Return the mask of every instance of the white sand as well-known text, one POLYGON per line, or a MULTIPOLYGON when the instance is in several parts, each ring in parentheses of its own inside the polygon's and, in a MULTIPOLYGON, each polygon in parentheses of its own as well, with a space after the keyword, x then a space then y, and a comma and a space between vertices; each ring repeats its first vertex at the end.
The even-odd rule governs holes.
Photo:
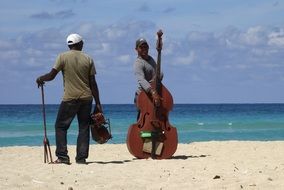
MULTIPOLYGON (((58 190, 62 189, 67 190, 110 189, 114 190, 119 189, 127 189, 131 190, 142 189, 152 189, 156 190, 163 189, 175 190, 184 189, 268 189, 284 189, 284 141, 264 142, 224 141, 226 142, 202 142, 187 144, 179 144, 177 151, 172 159, 162 160, 143 159, 139 160, 130 155, 125 144, 113 145, 114 144, 96 145, 90 147, 89 165, 77 165, 74 160, 75 154, 75 146, 68 146, 69 152, 72 163, 71 165, 63 165, 45 164, 43 161, 43 147, 4 147, 0 148, 0 190, 13 189, 25 189, 29 190, 38 189, 58 190)), ((53 156, 55 148, 53 145, 51 148, 53 156)))

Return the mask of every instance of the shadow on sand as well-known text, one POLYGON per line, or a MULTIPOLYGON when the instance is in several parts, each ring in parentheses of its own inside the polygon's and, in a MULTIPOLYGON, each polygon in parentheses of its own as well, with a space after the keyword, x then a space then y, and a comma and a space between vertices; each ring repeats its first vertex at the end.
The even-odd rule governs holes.
POLYGON ((197 156, 189 155, 190 156, 184 155, 176 155, 178 156, 174 156, 171 158, 169 159, 178 159, 185 160, 189 158, 201 158, 206 157, 211 155, 201 155, 197 156))
POLYGON ((90 161, 92 162, 87 162, 87 164, 123 164, 127 162, 131 162, 131 160, 123 160, 121 161, 92 161, 94 162, 90 161))
MULTIPOLYGON (((85 163, 87 164, 123 164, 129 162, 135 161, 136 160, 140 160, 142 159, 134 158, 132 159, 134 160, 130 160, 114 161, 93 161, 85 163)), ((209 155, 201 155, 197 156, 189 155, 190 156, 184 155, 176 155, 178 156, 173 156, 167 160, 173 159, 180 160, 185 160, 191 158, 201 158, 211 156, 209 155)))

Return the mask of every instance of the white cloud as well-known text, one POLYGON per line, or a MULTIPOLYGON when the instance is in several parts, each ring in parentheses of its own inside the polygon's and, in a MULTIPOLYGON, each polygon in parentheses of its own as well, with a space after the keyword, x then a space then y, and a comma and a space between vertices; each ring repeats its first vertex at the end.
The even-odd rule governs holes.
POLYGON ((43 48, 47 49, 51 50, 49 49, 57 50, 61 48, 62 47, 62 43, 54 42, 50 42, 42 44, 43 48))
POLYGON ((276 32, 272 32, 268 35, 269 39, 268 41, 268 45, 275 46, 284 47, 284 29, 280 29, 280 30, 276 32))
POLYGON ((276 46, 284 47, 284 37, 277 37, 275 38, 271 38, 268 42, 269 45, 276 46))
POLYGON ((31 18, 43 20, 46 19, 68 19, 76 14, 72 11, 74 10, 68 9, 70 10, 64 10, 53 13, 47 12, 45 11, 38 13, 33 14, 29 17, 31 18))
POLYGON ((212 37, 211 33, 202 32, 194 31, 195 32, 190 32, 188 35, 188 41, 191 42, 209 42, 212 38, 212 37))
POLYGON ((250 45, 261 45, 265 43, 267 41, 266 36, 267 35, 265 30, 260 26, 255 26, 257 27, 252 27, 247 30, 247 32, 241 34, 240 37, 240 38, 245 44, 250 45))
POLYGON ((36 57, 43 56, 44 55, 43 51, 36 49, 32 48, 28 48, 28 49, 24 51, 28 54, 26 55, 33 56, 38 56, 36 57))
POLYGON ((78 33, 80 33, 83 37, 84 39, 85 34, 87 34, 91 32, 94 28, 94 25, 90 23, 84 23, 82 24, 81 24, 79 28, 78 33))
POLYGON ((3 62, 7 63, 7 61, 17 59, 19 59, 21 55, 20 51, 16 50, 15 50, 9 49, 11 50, 1 51, 0 54, 0 63, 4 63, 3 62))
POLYGON ((178 57, 176 58, 176 62, 175 62, 171 64, 178 65, 189 65, 193 63, 194 63, 196 55, 194 51, 190 51, 188 55, 186 55, 183 57, 178 57))
POLYGON ((121 37, 126 35, 127 33, 127 31, 122 29, 122 28, 119 27, 115 25, 113 26, 109 28, 108 28, 104 31, 106 35, 109 38, 107 39, 114 40, 118 38, 122 38, 121 37))
POLYGON ((98 45, 98 48, 97 48, 95 53, 102 54, 103 53, 104 54, 109 53, 111 49, 111 45, 108 43, 104 42, 98 45))
POLYGON ((131 56, 129 55, 121 55, 120 57, 119 55, 117 59, 121 62, 124 63, 130 63, 131 59, 131 56))
POLYGON ((30 57, 30 58, 27 59, 29 60, 26 60, 27 65, 32 66, 38 66, 38 63, 34 57, 30 57))
POLYGON ((13 48, 14 45, 12 43, 5 40, 2 40, 0 43, 0 50, 4 49, 2 50, 9 49, 13 48))
MULTIPOLYGON (((255 75, 257 79, 263 82, 276 72, 283 71, 283 66, 282 62, 283 58, 284 34, 284 29, 279 29, 258 26, 251 27, 244 31, 232 28, 221 33, 203 32, 195 31, 178 38, 174 34, 165 32, 163 40, 164 44, 162 52, 162 62, 166 64, 161 67, 170 73, 174 73, 173 78, 178 78, 185 73, 189 73, 189 77, 182 79, 187 82, 199 83, 205 85, 206 81, 210 81, 210 84, 219 83, 234 84, 245 83, 252 79, 248 77, 250 73, 255 75), (262 77, 258 77, 264 72, 267 74, 262 77)), ((133 77, 132 64, 136 56, 134 45, 136 39, 142 36, 146 38, 150 44, 150 48, 155 59, 156 54, 155 45, 155 35, 157 27, 151 22, 131 22, 105 26, 97 26, 91 23, 86 23, 80 24, 75 27, 85 35, 82 36, 86 39, 84 50, 94 58, 97 71, 101 80, 107 82, 109 86, 116 85, 117 79, 121 79, 123 84, 130 81, 125 78, 121 78, 121 73, 125 73, 124 76, 129 77, 133 77)), ((68 49, 65 43, 66 35, 73 30, 64 28, 60 30, 52 28, 32 33, 24 33, 20 35, 15 39, 7 40, 1 40, 5 43, 0 44, 0 53, 1 81, 9 75, 4 73, 13 73, 13 77, 19 77, 14 81, 21 81, 21 73, 34 78, 38 75, 48 72, 52 66, 57 54, 68 49)), ((276 74, 276 78, 282 76, 276 74)))

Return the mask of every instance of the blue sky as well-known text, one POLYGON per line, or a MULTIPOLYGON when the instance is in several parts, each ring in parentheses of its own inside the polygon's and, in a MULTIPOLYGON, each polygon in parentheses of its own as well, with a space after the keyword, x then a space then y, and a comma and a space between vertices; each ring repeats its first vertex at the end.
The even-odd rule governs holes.
MULTIPOLYGON (((277 102, 284 103, 284 1, 250 0, 204 0, 200 1, 188 0, 157 0, 153 1, 123 0, 107 0, 103 1, 79 0, 36 0, 22 1, 11 0, 1 1, 0 14, 0 104, 41 104, 40 90, 36 86, 35 80, 39 75, 49 72, 53 65, 58 53, 69 50, 64 41, 69 33, 78 33, 82 35, 85 41, 84 51, 94 58, 97 71, 97 81, 99 86, 102 103, 132 103, 136 87, 136 83, 133 73, 133 63, 136 57, 134 46, 135 40, 140 37, 145 37, 149 42, 151 55, 156 59, 155 41, 157 29, 163 29, 164 33, 163 39, 164 43, 162 54, 162 69, 164 73, 164 78, 163 82, 173 95, 175 103, 260 103, 277 102)), ((45 87, 45 93, 46 103, 59 103, 63 93, 62 77, 60 73, 55 80, 47 83, 45 87)))

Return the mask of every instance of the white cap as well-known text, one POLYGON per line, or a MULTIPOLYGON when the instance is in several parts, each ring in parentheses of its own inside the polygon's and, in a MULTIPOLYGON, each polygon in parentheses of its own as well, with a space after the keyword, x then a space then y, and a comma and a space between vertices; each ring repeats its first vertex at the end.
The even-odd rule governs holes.
POLYGON ((75 34, 70 34, 67 38, 66 40, 67 44, 68 45, 72 45, 78 43, 84 39, 78 34, 74 33, 75 34))

